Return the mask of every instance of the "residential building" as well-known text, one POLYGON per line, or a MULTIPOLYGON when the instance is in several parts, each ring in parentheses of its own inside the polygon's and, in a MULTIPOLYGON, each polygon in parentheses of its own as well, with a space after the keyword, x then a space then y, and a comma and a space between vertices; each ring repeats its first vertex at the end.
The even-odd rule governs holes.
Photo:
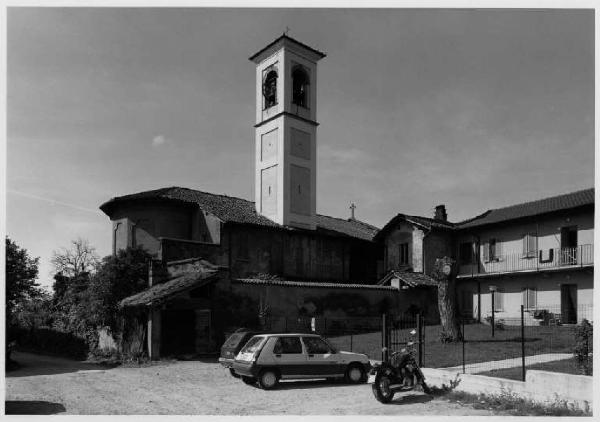
POLYGON ((592 319, 593 278, 594 256, 593 252, 594 212, 594 188, 492 210, 474 218, 456 225, 456 256, 458 260, 457 291, 461 312, 479 320, 491 315, 492 294, 494 298, 495 318, 520 318, 520 306, 524 305, 529 317, 541 310, 547 310, 551 318, 562 323, 578 323, 583 318, 592 319))

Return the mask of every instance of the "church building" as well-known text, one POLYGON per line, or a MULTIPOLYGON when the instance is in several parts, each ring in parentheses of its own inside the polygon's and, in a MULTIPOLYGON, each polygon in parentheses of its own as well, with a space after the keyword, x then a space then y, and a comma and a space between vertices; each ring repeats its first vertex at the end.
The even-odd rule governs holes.
POLYGON ((256 72, 255 159, 255 201, 180 187, 167 187, 113 198, 99 207, 112 221, 113 253, 130 246, 141 246, 155 256, 157 264, 168 267, 169 277, 165 280, 154 279, 147 290, 124 300, 120 305, 125 309, 136 310, 146 315, 147 351, 152 358, 167 354, 211 352, 218 347, 225 331, 245 324, 262 309, 273 316, 352 315, 379 315, 384 308, 396 307, 398 288, 376 284, 383 272, 383 247, 374 241, 378 228, 354 218, 354 208, 350 218, 339 218, 318 214, 316 200, 317 170, 317 64, 326 55, 284 34, 250 57, 256 72), (248 303, 248 310, 240 309, 241 303, 248 303))

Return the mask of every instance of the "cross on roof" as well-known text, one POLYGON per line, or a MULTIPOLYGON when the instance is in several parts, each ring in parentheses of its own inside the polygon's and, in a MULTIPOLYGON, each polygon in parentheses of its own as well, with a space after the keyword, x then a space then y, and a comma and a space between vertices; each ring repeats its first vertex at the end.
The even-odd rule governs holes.
POLYGON ((285 35, 287 36, 290 29, 287 25, 284 31, 284 35, 285 35))
POLYGON ((356 205, 353 203, 352 202, 349 208, 351 211, 351 219, 354 220, 355 218, 355 213, 356 205))

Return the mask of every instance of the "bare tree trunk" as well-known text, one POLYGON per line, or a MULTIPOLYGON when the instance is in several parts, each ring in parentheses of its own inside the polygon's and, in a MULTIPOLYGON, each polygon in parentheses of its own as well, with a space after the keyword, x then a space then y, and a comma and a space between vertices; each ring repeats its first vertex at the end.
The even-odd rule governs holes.
POLYGON ((445 257, 440 259, 436 259, 435 266, 431 276, 438 282, 438 305, 442 330, 440 336, 442 342, 451 342, 462 341, 462 335, 459 323, 456 317, 455 296, 455 261, 448 257, 445 257))

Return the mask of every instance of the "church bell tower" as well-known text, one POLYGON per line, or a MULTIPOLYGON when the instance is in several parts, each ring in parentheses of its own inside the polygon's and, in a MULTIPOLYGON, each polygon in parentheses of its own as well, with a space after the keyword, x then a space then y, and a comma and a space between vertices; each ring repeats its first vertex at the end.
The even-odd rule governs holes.
POLYGON ((316 229, 316 131, 317 127, 316 116, 317 63, 325 54, 303 44, 284 34, 250 58, 256 65, 256 113, 255 136, 255 202, 257 212, 282 225, 308 229, 316 229))

